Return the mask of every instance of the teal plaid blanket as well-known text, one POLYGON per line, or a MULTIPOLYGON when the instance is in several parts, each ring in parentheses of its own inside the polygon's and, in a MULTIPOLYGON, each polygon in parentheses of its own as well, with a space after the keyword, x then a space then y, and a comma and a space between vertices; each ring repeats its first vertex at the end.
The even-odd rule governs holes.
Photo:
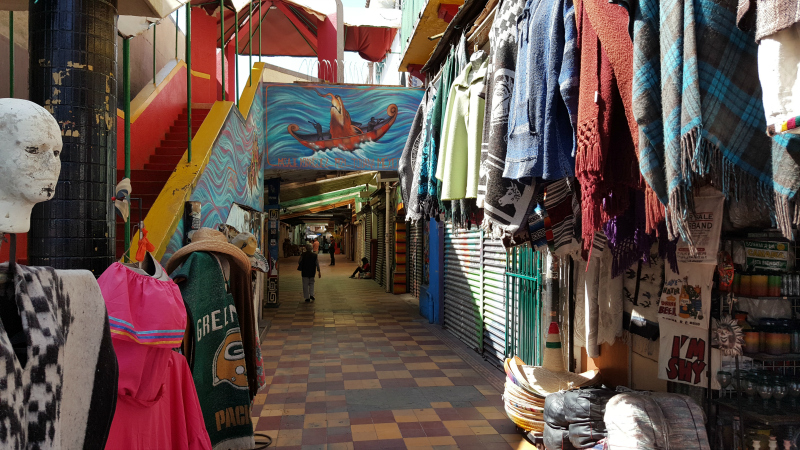
POLYGON ((778 226, 787 237, 798 220, 794 206, 796 193, 800 187, 800 137, 790 135, 768 136, 757 67, 757 45, 753 36, 736 28, 737 0, 641 0, 634 27, 634 110, 640 127, 640 170, 666 207, 669 234, 692 241, 686 225, 687 214, 692 210, 693 189, 703 180, 715 185, 727 196, 771 205, 778 226))

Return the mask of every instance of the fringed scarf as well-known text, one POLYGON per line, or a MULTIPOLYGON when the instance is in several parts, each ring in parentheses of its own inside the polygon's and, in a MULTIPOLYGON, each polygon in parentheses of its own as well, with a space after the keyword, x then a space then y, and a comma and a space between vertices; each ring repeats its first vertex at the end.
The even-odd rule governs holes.
MULTIPOLYGON (((588 16, 586 8, 582 7, 578 23, 581 57, 581 79, 578 114, 576 166, 576 175, 581 185, 583 253, 585 258, 591 247, 594 234, 611 218, 624 212, 629 206, 629 190, 641 187, 631 132, 612 66, 588 16)), ((623 31, 622 38, 627 40, 627 35, 623 31)))
POLYGON ((422 128, 425 117, 425 97, 422 101, 418 108, 413 121, 409 135, 398 163, 398 172, 400 183, 402 200, 406 208, 406 221, 419 220, 419 208, 417 202, 417 195, 412 195, 416 190, 415 182, 417 181, 414 176, 416 172, 416 163, 418 163, 418 150, 421 142, 422 132, 422 128))
MULTIPOLYGON (((640 106, 640 97, 633 91, 637 87, 634 72, 640 70, 641 57, 634 57, 634 43, 631 39, 633 28, 633 17, 637 8, 634 2, 622 1, 618 2, 621 6, 602 0, 584 0, 581 4, 586 10, 587 14, 612 67, 636 153, 640 166, 643 156, 640 149, 648 142, 643 142, 641 136, 644 131, 637 123, 638 114, 636 108, 640 106)), ((647 233, 658 231, 658 224, 664 221, 664 206, 659 202, 658 197, 645 179, 640 183, 645 191, 645 197, 648 207, 646 217, 647 233)), ((653 75, 651 68, 644 68, 646 74, 658 77, 658 65, 653 75)), ((651 105, 650 98, 646 104, 651 105)))

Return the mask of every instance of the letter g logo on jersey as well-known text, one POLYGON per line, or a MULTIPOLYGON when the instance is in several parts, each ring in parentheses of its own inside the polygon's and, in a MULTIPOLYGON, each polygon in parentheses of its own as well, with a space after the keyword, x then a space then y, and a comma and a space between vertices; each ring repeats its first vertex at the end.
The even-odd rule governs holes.
POLYGON ((248 383, 246 372, 243 345, 239 328, 233 328, 228 331, 224 340, 219 347, 216 352, 213 365, 213 372, 214 378, 213 385, 215 386, 225 382, 236 388, 248 389, 248 383))

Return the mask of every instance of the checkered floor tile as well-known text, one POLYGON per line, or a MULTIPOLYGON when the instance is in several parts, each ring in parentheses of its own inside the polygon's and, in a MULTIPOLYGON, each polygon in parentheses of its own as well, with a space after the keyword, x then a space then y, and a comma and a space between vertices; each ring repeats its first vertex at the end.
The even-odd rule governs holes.
POLYGON ((281 266, 280 308, 265 310, 265 317, 272 323, 262 343, 268 385, 257 395, 252 413, 256 431, 273 437, 276 448, 309 450, 368 449, 533 449, 504 414, 496 380, 491 382, 431 331, 418 314, 418 304, 412 296, 387 294, 375 281, 348 278, 356 266, 339 258, 335 266, 328 266, 328 255, 321 255, 322 278, 316 280, 315 302, 304 303, 296 258, 283 259, 281 266))

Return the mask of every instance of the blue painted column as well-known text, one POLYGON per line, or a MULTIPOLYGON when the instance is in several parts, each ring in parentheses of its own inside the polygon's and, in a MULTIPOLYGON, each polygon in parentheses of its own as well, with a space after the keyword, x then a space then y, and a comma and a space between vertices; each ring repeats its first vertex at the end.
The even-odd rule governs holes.
POLYGON ((280 178, 271 178, 264 181, 265 191, 265 204, 264 208, 266 216, 267 232, 267 241, 265 246, 270 264, 270 269, 266 279, 266 291, 264 307, 274 308, 279 306, 278 278, 279 274, 278 269, 279 245, 278 241, 279 237, 279 229, 280 207, 279 199, 280 189, 280 178))
POLYGON ((443 304, 444 294, 443 290, 444 278, 444 223, 431 219, 430 223, 428 239, 429 239, 429 283, 427 291, 430 313, 426 315, 431 323, 443 325, 443 304))

